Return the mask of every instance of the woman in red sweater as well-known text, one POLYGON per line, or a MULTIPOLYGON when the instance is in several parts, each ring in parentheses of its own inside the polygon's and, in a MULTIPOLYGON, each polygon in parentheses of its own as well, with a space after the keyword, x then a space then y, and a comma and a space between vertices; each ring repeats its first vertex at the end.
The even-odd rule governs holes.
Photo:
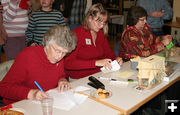
POLYGON ((77 40, 75 35, 71 32, 70 31, 68 27, 64 26, 56 25, 46 32, 46 33, 43 39, 42 45, 38 46, 33 46, 25 48, 22 52, 20 52, 16 58, 14 63, 9 71, 2 81, 0 83, 0 96, 4 98, 3 99, 5 105, 24 99, 41 100, 49 95, 46 93, 44 93, 38 89, 34 83, 34 81, 37 81, 44 91, 46 91, 53 88, 57 88, 57 90, 61 92, 65 87, 65 89, 69 89, 70 88, 70 84, 69 83, 66 79, 64 69, 64 62, 63 57, 68 53, 75 49, 77 40))
POLYGON ((110 63, 111 61, 116 59, 121 66, 122 62, 122 58, 116 56, 114 52, 111 50, 107 40, 108 27, 107 20, 107 12, 100 3, 98 3, 91 6, 91 7, 87 13, 83 21, 81 26, 73 30, 73 31, 76 35, 78 40, 76 49, 70 55, 65 58, 65 67, 69 75, 72 79, 77 79, 82 78, 100 71, 100 67, 103 67, 111 69, 112 68, 110 63))

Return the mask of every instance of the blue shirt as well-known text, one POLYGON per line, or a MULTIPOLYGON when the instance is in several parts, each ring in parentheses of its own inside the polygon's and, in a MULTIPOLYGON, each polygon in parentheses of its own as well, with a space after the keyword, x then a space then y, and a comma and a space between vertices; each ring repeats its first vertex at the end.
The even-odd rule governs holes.
POLYGON ((138 0, 137 3, 137 5, 142 7, 146 10, 148 15, 147 19, 147 23, 149 24, 151 28, 162 28, 164 23, 164 20, 168 20, 172 18, 173 16, 173 11, 171 7, 170 6, 170 5, 167 0, 138 0), (158 18, 149 16, 149 14, 153 13, 151 12, 156 12, 154 11, 159 11, 163 12, 163 13, 162 17, 158 18))

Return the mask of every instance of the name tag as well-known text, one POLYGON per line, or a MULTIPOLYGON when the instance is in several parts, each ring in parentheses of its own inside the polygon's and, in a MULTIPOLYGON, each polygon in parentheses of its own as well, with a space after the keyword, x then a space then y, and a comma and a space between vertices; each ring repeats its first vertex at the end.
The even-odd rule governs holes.
POLYGON ((86 41, 86 45, 91 45, 91 39, 87 38, 84 40, 86 41))

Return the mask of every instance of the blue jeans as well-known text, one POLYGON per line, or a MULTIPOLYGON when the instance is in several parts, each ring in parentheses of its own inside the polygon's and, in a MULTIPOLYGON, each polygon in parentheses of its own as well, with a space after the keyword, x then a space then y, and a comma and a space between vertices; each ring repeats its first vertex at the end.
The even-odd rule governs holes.
POLYGON ((115 46, 115 53, 118 57, 119 55, 119 53, 121 41, 120 39, 115 46))

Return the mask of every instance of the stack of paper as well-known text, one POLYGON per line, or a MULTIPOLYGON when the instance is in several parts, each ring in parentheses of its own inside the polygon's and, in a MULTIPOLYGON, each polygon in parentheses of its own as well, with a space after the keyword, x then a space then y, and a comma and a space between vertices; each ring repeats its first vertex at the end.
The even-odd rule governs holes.
POLYGON ((110 70, 105 69, 105 67, 102 67, 101 70, 103 73, 107 73, 119 70, 120 68, 120 66, 116 60, 115 60, 111 62, 112 69, 110 70))
MULTIPOLYGON (((78 86, 77 88, 70 90, 69 90, 65 92, 61 92, 61 93, 59 92, 55 89, 49 90, 48 93, 52 98, 53 96, 54 102, 53 107, 59 109, 65 110, 67 111, 74 107, 74 106, 78 104, 82 104, 88 97, 82 94, 76 93, 78 91, 82 91, 89 90, 89 88, 82 86, 78 86)), ((36 101, 35 103, 39 103, 39 104, 41 103, 36 101)))

